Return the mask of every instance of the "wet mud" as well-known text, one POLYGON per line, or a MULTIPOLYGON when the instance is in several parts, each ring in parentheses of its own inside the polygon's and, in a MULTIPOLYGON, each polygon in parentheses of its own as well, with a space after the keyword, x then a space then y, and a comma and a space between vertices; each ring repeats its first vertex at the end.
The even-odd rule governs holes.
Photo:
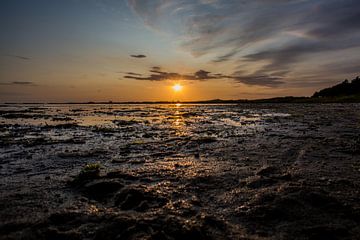
POLYGON ((0 105, 0 239, 360 239, 360 104, 274 104, 204 105, 0 105))

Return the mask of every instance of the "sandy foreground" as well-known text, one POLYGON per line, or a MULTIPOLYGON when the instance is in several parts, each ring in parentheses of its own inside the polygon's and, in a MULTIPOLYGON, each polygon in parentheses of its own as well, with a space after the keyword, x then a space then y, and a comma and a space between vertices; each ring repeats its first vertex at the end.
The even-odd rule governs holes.
POLYGON ((360 239, 360 104, 250 104, 228 105, 0 105, 0 239, 360 239))

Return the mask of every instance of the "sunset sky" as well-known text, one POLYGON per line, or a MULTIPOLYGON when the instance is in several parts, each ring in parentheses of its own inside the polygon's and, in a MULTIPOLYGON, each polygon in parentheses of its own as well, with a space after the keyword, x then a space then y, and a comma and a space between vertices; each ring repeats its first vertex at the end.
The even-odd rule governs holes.
POLYGON ((231 99, 241 99, 268 98, 278 96, 309 96, 315 91, 346 79, 351 79, 360 74, 360 0, 60 0, 1 0, 0 8, 0 102, 58 102, 81 101, 133 101, 231 99), (182 86, 181 91, 173 91, 175 83, 182 86))

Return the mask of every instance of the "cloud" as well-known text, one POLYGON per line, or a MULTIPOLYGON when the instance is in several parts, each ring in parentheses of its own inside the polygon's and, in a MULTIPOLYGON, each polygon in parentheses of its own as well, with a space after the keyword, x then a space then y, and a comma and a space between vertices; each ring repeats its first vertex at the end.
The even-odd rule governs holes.
POLYGON ((315 27, 311 28, 308 33, 308 34, 313 36, 319 39, 327 39, 330 37, 340 38, 348 35, 352 35, 357 32, 358 34, 360 27, 360 2, 352 0, 346 0, 341 2, 335 1, 331 1, 327 4, 323 4, 318 6, 316 13, 320 14, 320 17, 318 18, 319 24, 314 23, 315 27))
POLYGON ((140 74, 135 73, 125 75, 124 78, 138 80, 155 81, 176 80, 182 80, 201 81, 215 79, 221 79, 229 76, 227 76, 220 74, 211 74, 210 72, 202 70, 199 70, 191 74, 184 74, 173 72, 168 72, 163 70, 159 67, 153 67, 149 70, 150 74, 147 76, 143 76, 140 74))
MULTIPOLYGON (((258 84, 271 85, 295 81, 293 74, 294 69, 308 75, 316 75, 326 80, 326 70, 313 68, 310 72, 307 68, 300 69, 302 65, 310 64, 319 65, 318 59, 323 59, 329 66, 338 64, 343 65, 347 64, 349 59, 353 59, 353 63, 360 62, 360 55, 357 54, 360 47, 360 1, 354 0, 260 0, 182 0, 178 1, 166 0, 145 1, 141 0, 128 0, 129 5, 138 16, 143 19, 144 23, 151 28, 167 32, 176 36, 180 41, 179 47, 185 51, 189 52, 195 57, 201 57, 205 55, 215 56, 211 62, 215 64, 232 64, 234 70, 233 77, 240 68, 244 73, 236 80, 248 84, 258 84), (346 52, 347 56, 336 58, 327 57, 337 52, 354 49, 346 52), (279 76, 274 74, 281 71, 287 72, 279 76), (170 27, 166 24, 171 24, 177 27, 170 27)), ((338 76, 345 75, 347 70, 345 66, 337 71, 338 76)), ((304 79, 305 86, 308 79, 304 79)))
POLYGON ((203 70, 199 70, 193 73, 189 74, 185 74, 174 72, 168 72, 161 69, 161 67, 153 67, 149 70, 150 74, 147 76, 143 76, 142 74, 130 72, 132 74, 128 73, 123 77, 125 78, 137 80, 152 81, 156 81, 177 80, 202 81, 210 80, 212 79, 216 79, 231 78, 220 73, 214 74, 210 72, 203 70))
POLYGON ((237 50, 233 50, 223 55, 216 57, 217 58, 212 61, 215 63, 217 63, 229 61, 231 58, 232 60, 232 57, 236 55, 238 52, 237 50))
POLYGON ((131 57, 136 58, 146 58, 146 55, 140 54, 138 55, 130 55, 131 57))
POLYGON ((27 81, 12 81, 14 82, 10 82, 0 83, 0 85, 20 85, 31 86, 35 86, 37 85, 33 82, 27 81))
POLYGON ((232 80, 235 82, 241 83, 249 85, 258 85, 263 86, 274 87, 279 85, 283 83, 282 79, 283 79, 282 75, 286 73, 285 71, 270 75, 261 74, 257 74, 247 75, 240 71, 237 72, 232 75, 227 75, 220 73, 212 73, 208 71, 203 70, 199 70, 193 73, 189 74, 185 74, 173 72, 168 72, 163 70, 159 67, 153 67, 149 70, 150 74, 148 76, 144 76, 140 74, 130 72, 125 75, 124 78, 137 80, 148 81, 159 81, 174 80, 197 81, 201 81, 216 80, 227 79, 232 80))
POLYGON ((5 56, 15 58, 22 60, 31 60, 31 58, 23 56, 17 55, 7 54, 3 56, 5 56))
POLYGON ((278 76, 266 75, 259 75, 253 74, 255 75, 249 75, 237 76, 233 77, 233 79, 244 84, 251 85, 256 85, 263 86, 274 87, 283 84, 283 77, 278 76))
POLYGON ((142 74, 131 72, 126 72, 127 75, 142 76, 142 74))
POLYGON ((34 85, 34 83, 33 82, 25 81, 16 81, 12 82, 12 84, 17 85, 34 85))

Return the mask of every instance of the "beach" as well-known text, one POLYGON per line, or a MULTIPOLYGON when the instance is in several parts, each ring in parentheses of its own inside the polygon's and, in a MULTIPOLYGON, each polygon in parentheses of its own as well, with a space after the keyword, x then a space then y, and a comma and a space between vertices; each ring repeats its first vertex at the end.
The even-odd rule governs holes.
POLYGON ((0 109, 0 239, 357 239, 360 235, 360 104, 255 104, 108 104, 1 104, 0 109))

